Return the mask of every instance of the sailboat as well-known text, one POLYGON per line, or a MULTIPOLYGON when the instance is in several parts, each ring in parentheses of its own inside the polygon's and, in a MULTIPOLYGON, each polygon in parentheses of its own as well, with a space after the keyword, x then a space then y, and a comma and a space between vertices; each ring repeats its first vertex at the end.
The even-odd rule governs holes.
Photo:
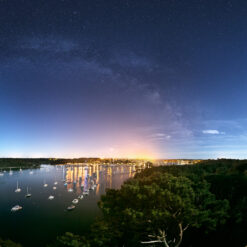
POLYGON ((74 199, 72 202, 73 204, 77 204, 79 202, 78 199, 74 199))
POLYGON ((11 211, 14 212, 22 209, 22 207, 18 205, 17 205, 13 207, 12 207, 11 211))
POLYGON ((89 191, 87 190, 85 190, 85 192, 84 190, 82 194, 86 196, 89 195, 89 191))
POLYGON ((31 197, 31 193, 28 192, 28 186, 27 188, 27 194, 24 196, 27 198, 31 197))
POLYGON ((71 211, 75 209, 75 206, 73 205, 71 205, 66 208, 68 209, 66 210, 71 211))
MULTIPOLYGON (((57 179, 57 177, 55 173, 55 178, 54 185, 57 185, 58 184, 57 179)), ((58 170, 57 166, 56 169, 57 170, 58 170)))
POLYGON ((62 175, 63 179, 63 180, 61 181, 66 182, 66 179, 64 165, 63 168, 63 177, 62 175))
POLYGON ((9 175, 13 175, 13 172, 10 167, 9 175))
POLYGON ((45 181, 44 179, 44 185, 42 186, 47 187, 48 185, 45 181))
POLYGON ((17 187, 15 191, 17 193, 21 192, 21 188, 19 188, 18 184, 18 180, 17 183, 17 187))
POLYGON ((4 176, 4 173, 2 172, 0 172, 0 176, 4 176))

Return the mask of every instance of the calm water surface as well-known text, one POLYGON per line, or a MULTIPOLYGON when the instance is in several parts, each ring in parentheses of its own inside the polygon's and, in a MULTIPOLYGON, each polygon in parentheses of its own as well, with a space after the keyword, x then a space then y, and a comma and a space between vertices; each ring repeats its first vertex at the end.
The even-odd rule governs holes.
POLYGON ((67 231, 78 233, 85 233, 89 228, 94 219, 100 214, 97 204, 101 195, 105 193, 105 188, 120 188, 123 182, 135 174, 135 167, 126 165, 118 166, 90 165, 64 166, 58 166, 42 165, 40 169, 17 171, 13 171, 12 176, 8 169, 0 179, 0 237, 10 239, 21 243, 25 246, 45 246, 56 238, 56 236, 60 235, 67 231), (75 210, 69 212, 65 209, 72 204, 72 200, 78 197, 85 190, 92 188, 92 183, 98 186, 93 190, 89 190, 89 195, 84 197, 76 206, 75 210), (21 205, 23 209, 16 212, 11 212, 11 208, 16 205, 21 205), (14 193, 17 186, 17 181, 21 189, 21 193, 14 193), (29 198, 25 198, 27 191, 27 186, 32 196, 29 198), (50 195, 54 196, 54 200, 47 200, 50 195), (68 192, 69 189, 73 189, 73 192, 68 192), (66 180, 68 185, 64 186, 66 180), (48 186, 44 187, 45 182, 48 186), (55 185, 56 190, 52 189, 55 185), (57 181, 57 185, 53 184, 57 181))

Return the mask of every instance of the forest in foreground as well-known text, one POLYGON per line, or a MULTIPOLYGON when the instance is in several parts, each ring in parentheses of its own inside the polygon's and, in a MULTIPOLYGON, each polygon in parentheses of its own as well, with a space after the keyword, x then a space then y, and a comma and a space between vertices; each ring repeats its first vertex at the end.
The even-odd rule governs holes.
MULTIPOLYGON (((184 166, 166 166, 154 167, 144 170, 125 182, 120 190, 108 189, 98 204, 102 214, 92 225, 90 232, 84 235, 77 235, 67 232, 62 236, 58 236, 56 241, 50 244, 49 247, 101 247, 105 246, 109 247, 156 246, 174 247, 213 246, 226 246, 243 247, 247 245, 247 216, 246 212, 247 206, 247 162, 238 160, 208 160, 200 164, 184 166)), ((19 246, 11 242, 0 241, 0 247, 19 246)))

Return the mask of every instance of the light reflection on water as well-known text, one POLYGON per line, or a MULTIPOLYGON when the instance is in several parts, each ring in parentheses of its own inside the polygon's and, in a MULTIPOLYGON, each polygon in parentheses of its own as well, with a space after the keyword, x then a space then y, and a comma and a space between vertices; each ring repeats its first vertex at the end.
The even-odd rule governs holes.
POLYGON ((67 190, 71 189, 75 190, 78 195, 83 191, 91 189, 93 185, 97 185, 96 190, 96 195, 98 195, 102 189, 104 190, 107 188, 112 188, 119 189, 124 180, 133 176, 135 173, 136 168, 133 166, 111 166, 93 165, 84 167, 82 166, 69 166, 64 169, 66 174, 64 180, 67 184, 67 190))
POLYGON ((88 165, 71 165, 57 166, 43 165, 38 169, 18 171, 18 170, 6 171, 0 178, 0 237, 7 238, 23 243, 24 246, 37 246, 43 246, 65 232, 68 231, 76 233, 82 233, 88 230, 95 217, 100 214, 97 204, 101 195, 105 193, 105 188, 120 188, 123 182, 129 178, 133 177, 138 167, 126 165, 114 165, 110 166, 94 164, 88 165), (76 198, 89 189, 89 195, 84 197, 76 206, 75 210, 67 213, 66 208, 72 204, 72 200, 76 198), (16 205, 21 205, 23 209, 14 213, 9 210, 16 205), (32 195, 31 198, 25 198, 27 186, 29 191, 32 195), (18 182, 20 189, 22 189, 20 193, 14 193, 18 182), (47 200, 50 195, 54 196, 53 200, 47 200), (73 192, 68 192, 69 189, 73 189, 73 192), (48 186, 44 187, 45 182, 48 186), (67 182, 67 186, 63 185, 67 182), (56 189, 52 189, 55 185, 56 189))

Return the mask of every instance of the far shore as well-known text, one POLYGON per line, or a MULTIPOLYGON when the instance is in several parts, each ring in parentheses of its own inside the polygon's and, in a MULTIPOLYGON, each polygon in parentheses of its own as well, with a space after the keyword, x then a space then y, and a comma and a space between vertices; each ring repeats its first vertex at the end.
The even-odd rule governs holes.
POLYGON ((246 160, 228 159, 215 159, 217 160, 209 159, 205 160, 193 159, 159 159, 155 160, 139 159, 128 159, 124 158, 120 159, 112 158, 98 158, 92 157, 94 158, 0 158, 0 171, 4 169, 33 169, 38 168, 42 165, 72 165, 93 164, 116 165, 137 165, 139 166, 144 164, 149 167, 152 166, 175 165, 193 165, 201 163, 206 163, 212 161, 218 161, 222 160, 232 162, 246 162, 246 160))

